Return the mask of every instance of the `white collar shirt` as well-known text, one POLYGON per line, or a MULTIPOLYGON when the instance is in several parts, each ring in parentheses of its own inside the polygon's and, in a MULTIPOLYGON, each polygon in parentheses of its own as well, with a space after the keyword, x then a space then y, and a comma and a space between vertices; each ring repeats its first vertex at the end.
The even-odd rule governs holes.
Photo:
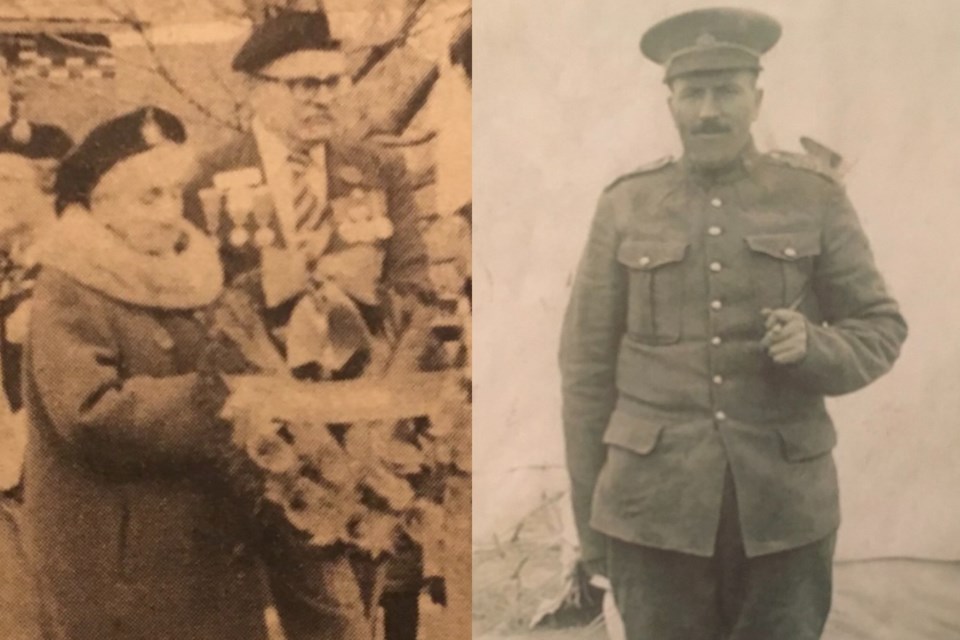
MULTIPOLYGON (((265 180, 273 198, 281 230, 286 238, 293 238, 297 235, 296 224, 298 217, 293 205, 294 199, 293 171, 289 159, 291 152, 281 138, 271 131, 258 119, 254 119, 250 125, 255 139, 261 160, 265 180)), ((328 178, 326 145, 319 144, 310 151, 311 165, 307 170, 306 178, 321 207, 327 205, 328 193, 328 178)))

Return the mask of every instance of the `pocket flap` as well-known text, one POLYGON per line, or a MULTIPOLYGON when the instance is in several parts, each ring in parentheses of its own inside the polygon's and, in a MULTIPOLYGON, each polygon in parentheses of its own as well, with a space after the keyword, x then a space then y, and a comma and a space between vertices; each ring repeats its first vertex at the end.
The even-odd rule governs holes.
POLYGON ((621 243, 618 250, 618 261, 629 268, 643 270, 651 270, 670 263, 683 261, 689 243, 685 241, 655 240, 648 240, 628 239, 621 243))
POLYGON ((760 252, 781 260, 792 261, 797 259, 819 255, 821 251, 819 231, 803 231, 777 234, 749 235, 745 237, 747 244, 753 251, 760 252))
POLYGON ((808 421, 799 421, 778 426, 778 430, 783 446, 783 457, 789 461, 801 461, 816 458, 833 450, 837 443, 837 435, 834 427, 829 420, 816 419, 808 421))
POLYGON ((603 443, 610 445, 614 445, 625 448, 639 454, 645 455, 651 453, 656 447, 664 425, 646 418, 630 415, 618 410, 614 410, 603 437, 603 443))

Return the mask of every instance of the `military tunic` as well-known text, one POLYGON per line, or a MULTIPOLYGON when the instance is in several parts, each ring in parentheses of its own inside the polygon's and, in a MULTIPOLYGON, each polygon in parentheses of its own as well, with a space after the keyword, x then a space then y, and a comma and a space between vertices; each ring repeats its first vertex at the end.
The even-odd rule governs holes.
POLYGON ((562 333, 563 419, 575 511, 586 563, 596 569, 604 557, 605 535, 636 544, 707 557, 714 552, 725 474, 729 465, 735 482, 744 546, 748 558, 795 548, 829 536, 840 524, 837 478, 832 454, 837 437, 823 398, 856 391, 890 370, 908 330, 875 265, 868 242, 842 186, 827 173, 810 170, 782 155, 763 155, 750 148, 729 171, 707 178, 680 161, 664 161, 619 179, 602 194, 572 291, 562 333), (795 307, 807 317, 808 353, 799 364, 775 365, 759 343, 765 332, 763 309, 795 307))

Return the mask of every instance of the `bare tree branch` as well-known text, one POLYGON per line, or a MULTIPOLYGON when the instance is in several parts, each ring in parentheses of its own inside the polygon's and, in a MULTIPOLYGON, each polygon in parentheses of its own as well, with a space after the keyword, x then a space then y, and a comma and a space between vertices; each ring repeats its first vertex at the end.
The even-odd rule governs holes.
POLYGON ((228 95, 233 105, 234 113, 238 113, 246 100, 236 91, 235 87, 231 86, 224 78, 218 70, 214 68, 211 60, 206 60, 206 66, 211 76, 224 93, 228 95))
MULTIPOLYGON (((207 2, 219 12, 225 16, 235 19, 243 19, 252 20, 253 16, 249 15, 249 11, 238 11, 222 0, 207 0, 207 2)), ((244 2, 245 6, 249 5, 249 2, 244 2)))
POLYGON ((240 132, 244 128, 237 122, 226 119, 212 110, 205 104, 199 100, 184 86, 170 69, 163 61, 157 46, 150 36, 148 30, 149 25, 139 18, 134 8, 130 6, 129 0, 125 0, 126 11, 119 9, 105 0, 100 3, 115 15, 117 19, 136 33, 142 40, 153 63, 152 71, 157 74, 160 78, 192 107, 204 116, 218 124, 240 132))
MULTIPOLYGON (((427 32, 437 27, 437 25, 429 25, 417 26, 422 20, 429 0, 412 0, 412 9, 405 19, 394 37, 380 43, 381 46, 386 45, 403 46, 409 39, 427 32)), ((462 10, 444 18, 440 24, 445 24, 457 21, 471 14, 472 10, 469 6, 462 10)), ((347 49, 348 52, 369 48, 369 44, 351 49, 347 49)))

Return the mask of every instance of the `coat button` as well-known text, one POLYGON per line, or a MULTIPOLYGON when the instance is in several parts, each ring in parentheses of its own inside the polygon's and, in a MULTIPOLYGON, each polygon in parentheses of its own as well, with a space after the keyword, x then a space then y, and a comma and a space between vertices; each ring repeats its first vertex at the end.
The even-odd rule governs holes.
POLYGON ((171 350, 174 346, 174 340, 164 329, 158 329, 155 334, 154 337, 157 344, 160 348, 166 351, 171 350))
POLYGON ((716 237, 721 235, 722 233, 722 228, 718 226, 711 226, 708 230, 709 235, 712 236, 716 237))
POLYGON ((722 375, 717 374, 713 376, 712 380, 715 385, 722 385, 724 381, 724 379, 722 375))
POLYGON ((644 256, 640 258, 638 262, 639 266, 643 267, 648 266, 651 260, 648 256, 644 256))
POLYGON ((718 421, 722 421, 726 420, 726 416, 725 412, 721 411, 717 411, 715 414, 715 419, 718 421))
POLYGON ((720 208, 723 204, 722 200, 719 198, 713 198, 711 201, 711 205, 716 208, 720 208))
POLYGON ((718 336, 714 336, 711 340, 711 345, 716 346, 720 346, 723 342, 722 338, 718 336))
POLYGON ((714 273, 718 273, 723 270, 721 269, 723 268, 721 263, 714 261, 716 262, 712 262, 709 266, 710 271, 714 273))
POLYGON ((723 308, 723 304, 722 301, 718 300, 713 300, 710 304, 710 308, 715 311, 719 311, 723 308))
POLYGON ((790 258, 794 258, 797 257, 797 252, 795 248, 791 247, 786 247, 783 251, 784 255, 790 258))

